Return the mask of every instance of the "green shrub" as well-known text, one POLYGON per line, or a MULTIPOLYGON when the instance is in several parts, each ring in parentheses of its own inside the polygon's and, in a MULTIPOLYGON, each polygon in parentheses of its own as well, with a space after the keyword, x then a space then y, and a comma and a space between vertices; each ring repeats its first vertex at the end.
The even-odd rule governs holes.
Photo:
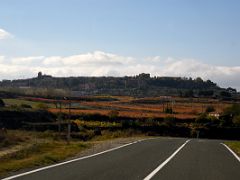
POLYGON ((233 104, 232 106, 228 107, 224 110, 223 115, 227 116, 228 115, 234 116, 239 115, 240 115, 240 104, 233 104))
POLYGON ((113 120, 114 119, 115 119, 119 116, 119 112, 116 110, 111 110, 108 114, 109 118, 113 120))
POLYGON ((211 120, 209 118, 206 113, 203 113, 199 115, 195 120, 196 123, 200 123, 201 124, 211 122, 211 120))
POLYGON ((10 105, 10 109, 18 111, 21 111, 21 107, 15 104, 11 104, 13 105, 10 105))
POLYGON ((122 124, 122 128, 128 128, 132 125, 131 124, 128 120, 124 120, 120 123, 122 124))
POLYGON ((171 116, 166 116, 168 117, 165 117, 163 123, 164 121, 164 125, 165 124, 168 126, 174 126, 176 124, 175 117, 171 116))
POLYGON ((0 107, 5 107, 5 104, 3 100, 1 98, 0 100, 0 107))
POLYGON ((31 109, 33 107, 31 105, 25 104, 21 104, 20 107, 22 108, 26 108, 31 109))
POLYGON ((234 116, 233 120, 233 124, 236 126, 240 126, 240 115, 236 115, 238 116, 234 116))
POLYGON ((208 119, 214 124, 219 124, 220 122, 219 118, 218 118, 214 116, 208 116, 208 119))
POLYGON ((140 126, 140 122, 137 120, 132 120, 131 123, 131 127, 135 128, 140 126))
POLYGON ((94 130, 94 134, 97 135, 102 135, 101 129, 99 128, 95 128, 94 130))
POLYGON ((41 110, 47 110, 49 108, 47 104, 43 103, 39 103, 38 105, 37 103, 37 108, 41 110))
POLYGON ((94 130, 87 130, 83 132, 73 133, 72 132, 71 137, 74 139, 79 139, 85 141, 92 139, 96 134, 95 134, 94 130))
POLYGON ((222 126, 230 126, 235 125, 240 126, 237 124, 239 124, 240 108, 240 104, 233 104, 233 105, 224 109, 224 113, 223 111, 221 118, 220 119, 221 124, 220 122, 221 127, 222 126))

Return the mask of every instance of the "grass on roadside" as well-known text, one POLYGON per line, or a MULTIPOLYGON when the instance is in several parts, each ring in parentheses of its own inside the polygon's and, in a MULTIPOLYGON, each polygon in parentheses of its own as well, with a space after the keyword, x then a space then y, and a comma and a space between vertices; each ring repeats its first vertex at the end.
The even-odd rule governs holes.
POLYGON ((239 157, 240 155, 240 141, 236 141, 234 142, 225 142, 225 144, 231 148, 239 157))
POLYGON ((0 164, 0 177, 5 175, 10 172, 16 171, 25 168, 31 168, 35 166, 39 166, 46 165, 58 162, 65 159, 69 157, 71 157, 77 154, 81 151, 91 146, 90 145, 89 143, 79 142, 72 142, 68 144, 67 145, 65 141, 52 141, 54 142, 50 142, 39 144, 35 144, 25 149, 23 149, 19 151, 5 156, 0 159, 1 163, 0 164))
POLYGON ((146 135, 139 131, 133 129, 129 129, 127 130, 118 130, 114 131, 104 130, 102 131, 102 135, 100 136, 95 136, 93 139, 93 141, 101 141, 113 139, 117 138, 121 138, 138 137, 145 137, 146 135))
POLYGON ((0 133, 0 151, 3 148, 7 148, 11 146, 18 145, 18 144, 26 142, 30 140, 31 138, 31 137, 30 133, 28 133, 24 131, 10 130, 12 131, 8 131, 5 133, 0 133))
MULTIPOLYGON (((101 135, 94 135, 86 141, 77 138, 73 138, 70 144, 67 144, 65 140, 57 138, 57 133, 49 131, 43 132, 36 132, 16 130, 9 130, 6 135, 6 137, 12 139, 12 145, 8 147, 9 149, 14 148, 14 142, 18 145, 23 145, 24 148, 14 152, 5 155, 0 157, 0 177, 8 175, 12 172, 18 171, 23 169, 36 167, 48 165, 59 162, 71 157, 75 156, 85 149, 89 148, 95 144, 103 141, 117 138, 136 137, 144 136, 144 134, 138 131, 134 130, 125 130, 113 131, 105 130, 101 131, 101 135), (23 140, 23 142, 16 143, 14 137, 21 137, 23 140)), ((80 132, 87 135, 93 133, 90 129, 85 132, 80 132)))
POLYGON ((52 132, 53 131, 36 132, 32 131, 16 130, 7 130, 6 133, 0 133, 0 150, 8 148, 11 148, 12 146, 19 145, 27 143, 28 144, 32 144, 39 140, 44 141, 54 140, 58 138, 58 133, 52 132))

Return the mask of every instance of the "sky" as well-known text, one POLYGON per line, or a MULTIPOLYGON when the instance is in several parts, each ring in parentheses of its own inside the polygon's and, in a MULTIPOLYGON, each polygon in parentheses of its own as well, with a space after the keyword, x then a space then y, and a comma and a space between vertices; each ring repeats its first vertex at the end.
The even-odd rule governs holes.
POLYGON ((201 77, 205 80, 210 79, 223 87, 232 87, 240 90, 240 83, 237 79, 240 75, 240 0, 234 0, 145 0, 43 0, 39 1, 27 0, 0 0, 0 80, 34 77, 38 71, 55 76, 116 76, 135 75, 141 73, 149 73, 153 76, 168 76, 201 77))

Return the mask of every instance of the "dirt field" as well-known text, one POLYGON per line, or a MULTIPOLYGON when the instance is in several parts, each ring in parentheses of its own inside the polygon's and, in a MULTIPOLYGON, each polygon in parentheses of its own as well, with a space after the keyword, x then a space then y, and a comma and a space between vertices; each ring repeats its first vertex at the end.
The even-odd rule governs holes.
MULTIPOLYGON (((149 118, 160 117, 165 117, 170 115, 163 110, 170 107, 173 111, 172 115, 173 115, 177 118, 182 119, 195 118, 201 113, 205 112, 207 107, 211 106, 216 110, 213 112, 218 114, 222 112, 224 108, 229 107, 230 103, 222 101, 218 101, 213 99, 200 99, 178 98, 180 97, 173 98, 167 97, 149 98, 133 99, 132 97, 126 98, 128 97, 117 97, 118 101, 108 101, 110 102, 100 101, 97 102, 93 101, 92 102, 86 101, 74 101, 74 103, 78 103, 80 106, 75 106, 71 109, 71 113, 76 114, 82 114, 80 113, 89 114, 95 114, 97 113, 103 115, 109 115, 110 111, 115 110, 119 112, 119 116, 141 118, 145 117, 149 118)), ((61 111, 55 108, 51 108, 48 110, 55 113, 61 111)), ((63 107, 62 111, 67 113, 69 109, 63 107)))

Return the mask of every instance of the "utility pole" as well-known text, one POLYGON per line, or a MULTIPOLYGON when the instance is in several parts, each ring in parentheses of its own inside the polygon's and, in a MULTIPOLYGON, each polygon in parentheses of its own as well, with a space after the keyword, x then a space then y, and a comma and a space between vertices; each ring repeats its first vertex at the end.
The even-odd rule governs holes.
POLYGON ((61 133, 61 129, 62 115, 62 101, 60 98, 59 105, 59 109, 58 122, 58 129, 59 135, 61 133))
POLYGON ((70 122, 71 114, 71 101, 69 98, 69 115, 68 122, 68 126, 67 139, 69 145, 70 141, 71 135, 70 136, 71 132, 71 120, 70 122))
POLYGON ((165 111, 165 101, 162 101, 163 107, 162 112, 163 110, 163 114, 165 111))
POLYGON ((71 101, 69 97, 69 99, 67 98, 65 96, 64 99, 67 100, 68 99, 69 104, 69 108, 68 106, 69 110, 68 113, 67 128, 67 143, 69 144, 70 143, 71 133, 71 120, 70 122, 71 114, 71 101))

